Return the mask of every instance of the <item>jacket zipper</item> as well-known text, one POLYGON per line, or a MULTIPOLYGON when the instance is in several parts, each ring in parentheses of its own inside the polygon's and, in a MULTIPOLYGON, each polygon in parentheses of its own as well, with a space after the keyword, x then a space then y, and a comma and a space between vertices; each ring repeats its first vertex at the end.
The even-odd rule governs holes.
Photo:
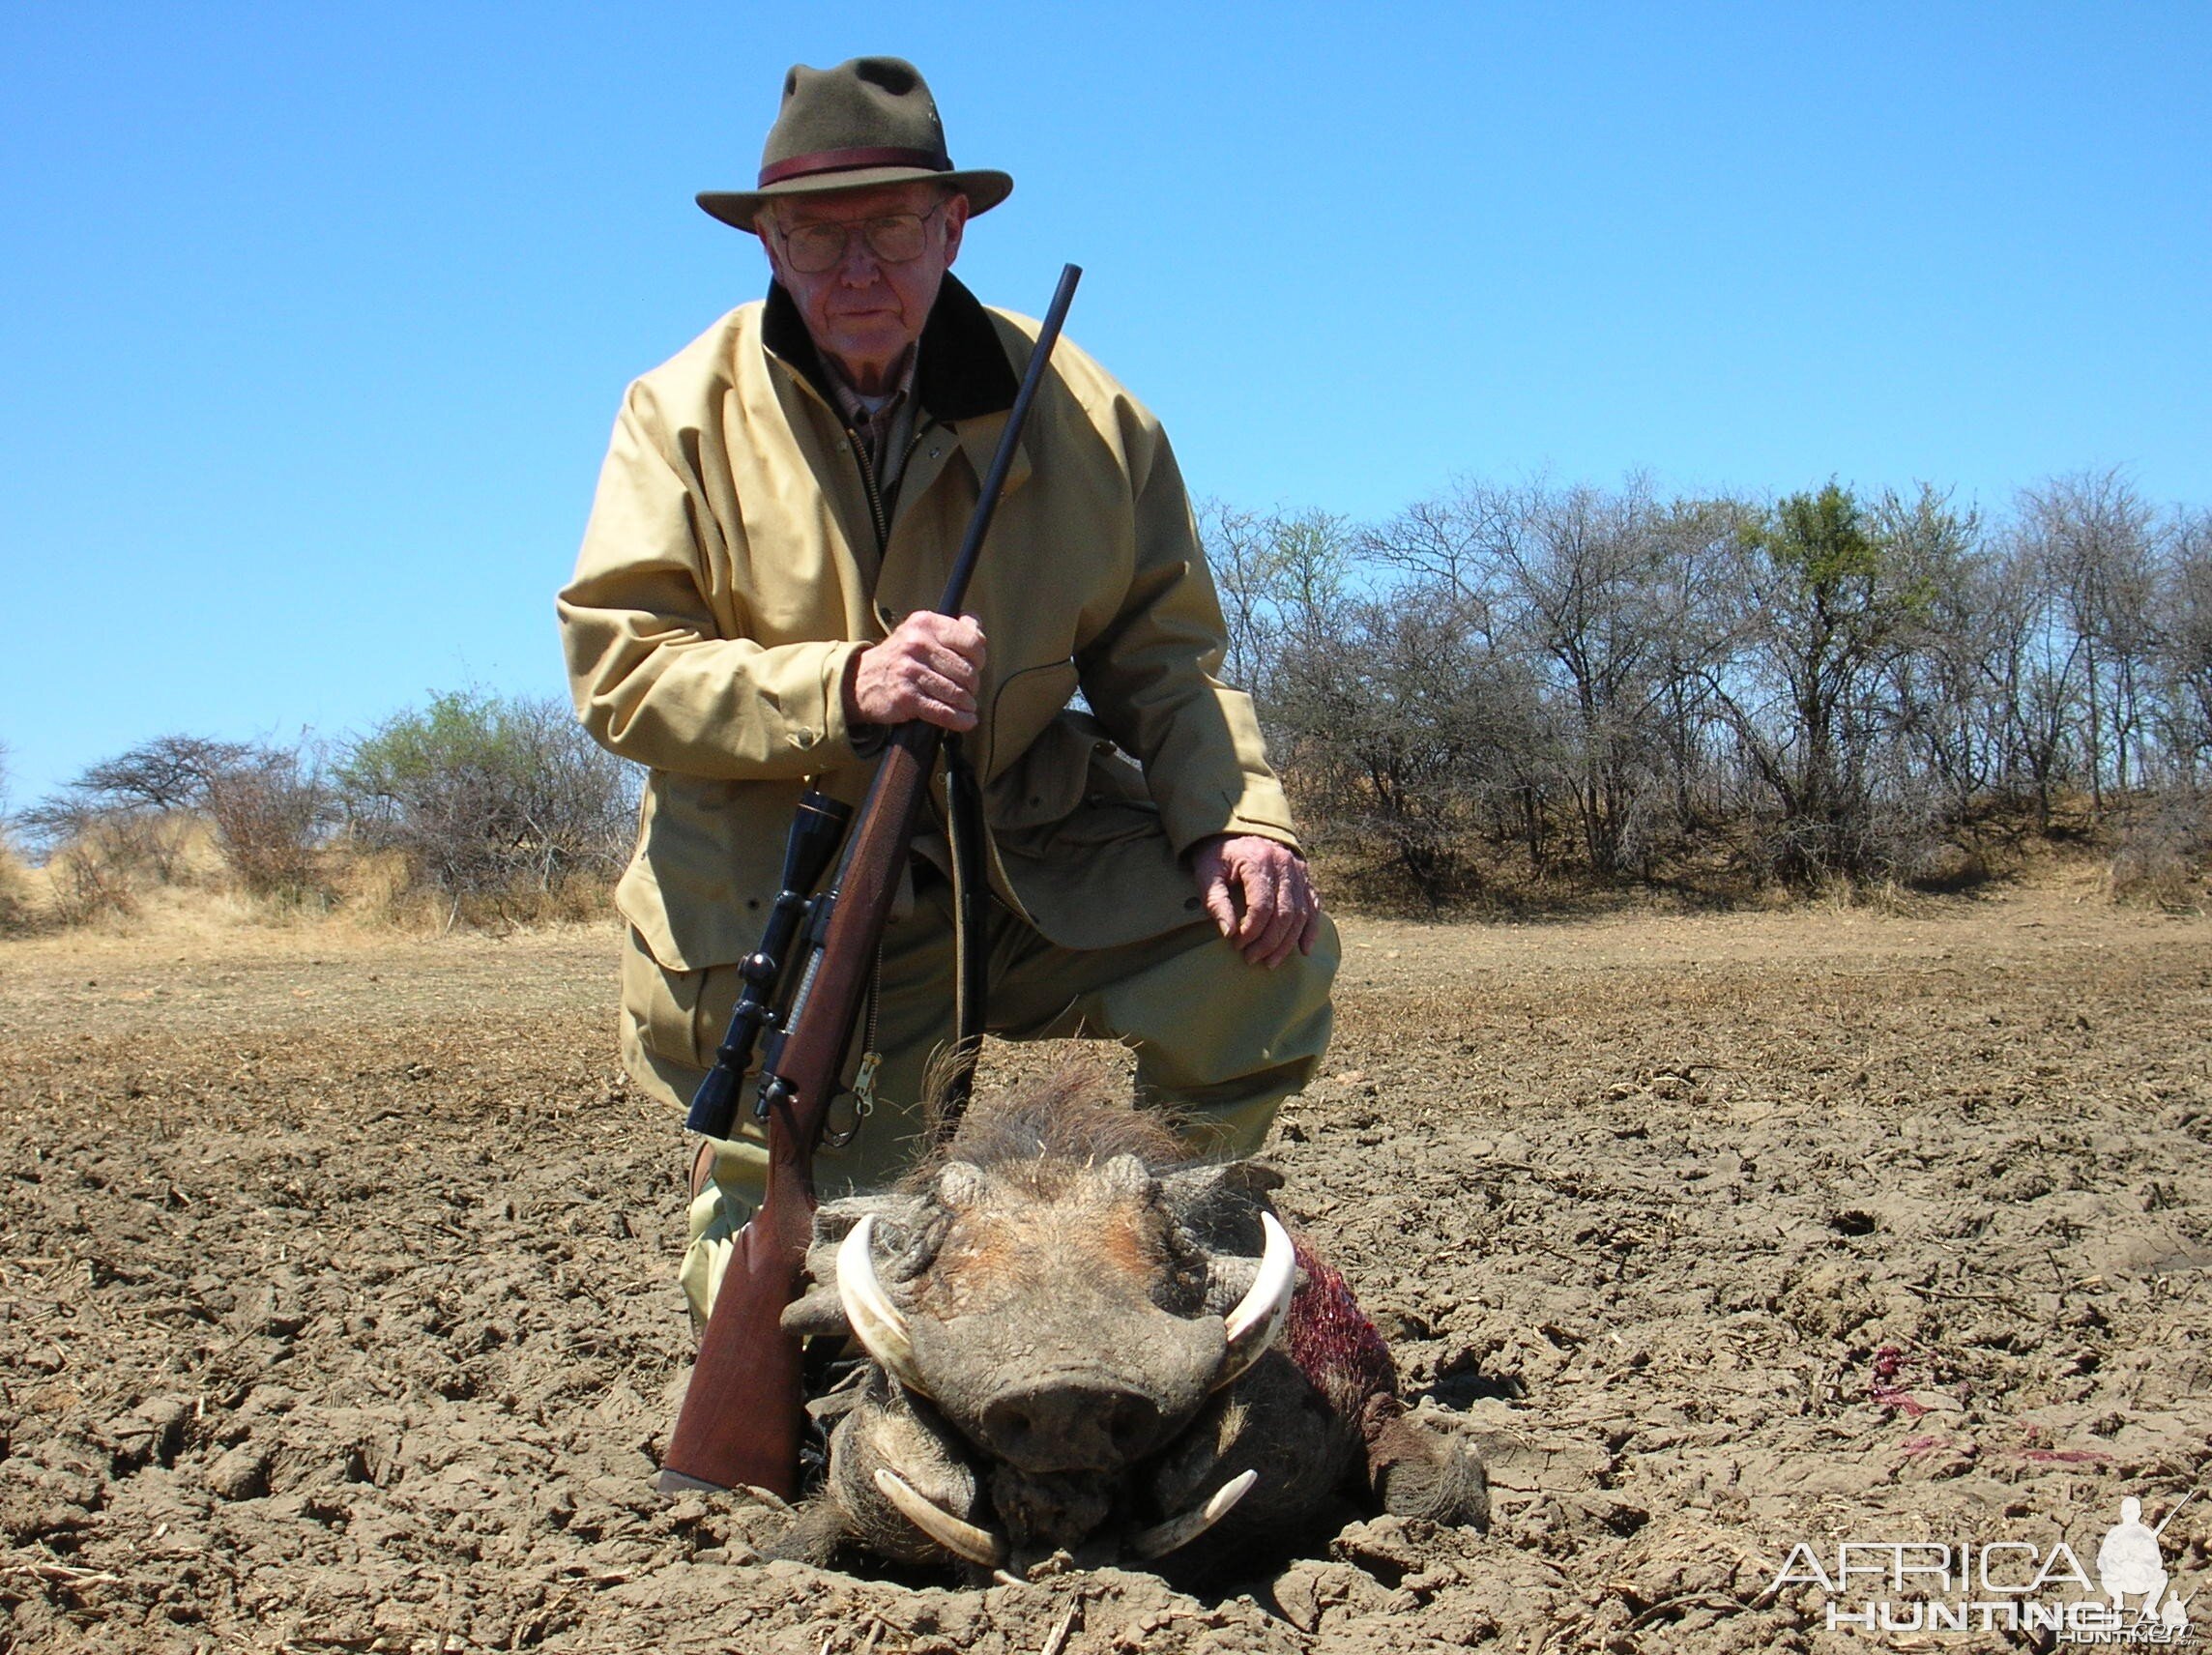
MULTIPOLYGON (((888 523, 874 467, 868 458, 865 442, 859 431, 848 426, 848 443, 854 455, 863 486, 877 541, 879 563, 888 554, 888 523)), ((901 458, 900 474, 902 479, 928 427, 922 426, 915 430, 901 458)))
POLYGON ((867 456, 864 441, 859 432, 848 428, 848 439, 859 473, 870 512, 877 542, 879 564, 888 551, 888 523, 873 467, 867 456))

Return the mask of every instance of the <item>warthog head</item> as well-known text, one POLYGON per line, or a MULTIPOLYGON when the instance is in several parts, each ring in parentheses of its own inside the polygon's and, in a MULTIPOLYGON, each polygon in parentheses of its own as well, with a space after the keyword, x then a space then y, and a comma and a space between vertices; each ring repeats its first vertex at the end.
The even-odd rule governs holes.
MULTIPOLYGON (((1076 1067, 1028 1090, 977 1101, 945 1157, 898 1193, 830 1203, 819 1210, 806 1294, 784 1317, 791 1332, 856 1337, 871 1360, 814 1409, 833 1423, 828 1486, 798 1551, 823 1553, 847 1542, 893 1558, 1019 1569, 1062 1552, 1081 1564, 1153 1560, 1208 1536, 1197 1549, 1284 1536, 1332 1510, 1350 1472, 1365 1473, 1377 1431, 1397 1426, 1389 1356, 1334 1274, 1291 1237, 1266 1202, 1281 1176, 1258 1164, 1178 1166, 1178 1144, 1154 1118, 1117 1101, 1099 1071, 1076 1067)), ((1463 1486, 1447 1518, 1470 1516, 1463 1486)))

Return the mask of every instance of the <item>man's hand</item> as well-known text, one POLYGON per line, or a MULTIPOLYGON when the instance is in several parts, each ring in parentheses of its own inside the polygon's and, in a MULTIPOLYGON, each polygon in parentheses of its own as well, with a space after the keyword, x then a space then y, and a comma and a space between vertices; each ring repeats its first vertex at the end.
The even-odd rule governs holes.
POLYGON ((1301 954, 1310 954, 1318 936, 1322 905, 1303 857, 1279 842, 1257 835, 1219 835, 1200 842, 1191 853, 1192 869, 1208 913, 1248 963, 1273 968, 1286 961, 1294 947, 1301 954))
POLYGON ((892 726, 918 719, 952 732, 967 732, 977 725, 977 696, 987 643, 974 616, 951 617, 922 610, 907 617, 885 640, 856 654, 845 687, 845 711, 849 723, 892 726))

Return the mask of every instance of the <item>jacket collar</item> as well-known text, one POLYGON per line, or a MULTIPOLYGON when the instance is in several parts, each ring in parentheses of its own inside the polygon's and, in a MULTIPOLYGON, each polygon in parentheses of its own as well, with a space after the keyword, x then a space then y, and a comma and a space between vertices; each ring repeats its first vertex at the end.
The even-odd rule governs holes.
MULTIPOLYGON (((1010 409, 1020 385, 987 311, 964 285, 947 272, 918 342, 916 388, 919 407, 946 424, 1010 409)), ((833 410, 838 406, 820 355, 794 302, 780 283, 771 282, 762 327, 764 347, 801 374, 833 410)))

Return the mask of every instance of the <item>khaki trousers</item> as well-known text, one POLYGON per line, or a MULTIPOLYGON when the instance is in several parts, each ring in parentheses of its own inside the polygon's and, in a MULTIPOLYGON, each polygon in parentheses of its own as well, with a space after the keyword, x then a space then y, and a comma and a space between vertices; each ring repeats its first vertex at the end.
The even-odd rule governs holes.
MULTIPOLYGON (((1119 1040, 1134 1049, 1139 1097, 1174 1108, 1193 1157, 1233 1157, 1258 1149, 1280 1101, 1308 1083, 1325 1051, 1331 1024, 1329 990, 1340 957, 1337 935, 1324 915, 1314 952, 1270 970, 1250 966, 1207 920, 1142 942, 1093 951, 1060 948, 996 901, 988 903, 989 1031, 1012 1039, 1086 1037, 1119 1040)), ((882 1054, 873 1108, 862 1119, 849 1095, 834 1105, 814 1173, 822 1200, 886 1187, 912 1169, 929 1150, 923 1102, 930 1060, 950 1041, 954 973, 950 886, 932 879, 918 888, 912 913, 886 928, 877 996, 875 1050, 882 1054)), ((632 932, 624 967, 624 1056, 632 1074, 646 1089, 685 1109, 719 1043, 742 986, 736 966, 679 973, 661 968, 632 932)), ((713 1176, 689 1205, 687 1248, 678 1276, 697 1317, 704 1318, 728 1258, 731 1239, 760 1204, 768 1156, 747 1083, 741 1105, 738 1137, 713 1141, 713 1176)))

